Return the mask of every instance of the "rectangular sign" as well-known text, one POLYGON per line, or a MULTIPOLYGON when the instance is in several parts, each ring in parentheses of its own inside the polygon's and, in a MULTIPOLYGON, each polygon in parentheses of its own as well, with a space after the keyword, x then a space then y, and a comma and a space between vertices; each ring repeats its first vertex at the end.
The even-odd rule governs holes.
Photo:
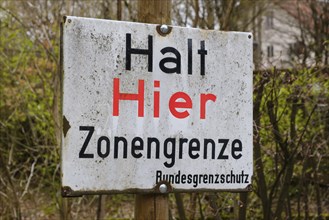
POLYGON ((117 192, 157 192, 160 184, 165 184, 170 191, 247 190, 253 174, 252 119, 252 37, 251 33, 227 32, 178 27, 74 17, 66 17, 62 32, 63 98, 62 169, 63 196, 117 192))

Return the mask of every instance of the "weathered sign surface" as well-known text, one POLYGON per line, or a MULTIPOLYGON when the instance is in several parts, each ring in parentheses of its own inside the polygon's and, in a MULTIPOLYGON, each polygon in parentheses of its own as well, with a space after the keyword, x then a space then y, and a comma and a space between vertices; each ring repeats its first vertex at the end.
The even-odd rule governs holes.
POLYGON ((62 37, 63 79, 62 183, 64 196, 112 192, 157 192, 159 183, 165 183, 171 191, 246 190, 250 184, 253 171, 252 154, 252 39, 251 33, 225 32, 176 27, 169 27, 167 34, 161 33, 159 25, 71 17, 67 17, 63 25, 62 37))

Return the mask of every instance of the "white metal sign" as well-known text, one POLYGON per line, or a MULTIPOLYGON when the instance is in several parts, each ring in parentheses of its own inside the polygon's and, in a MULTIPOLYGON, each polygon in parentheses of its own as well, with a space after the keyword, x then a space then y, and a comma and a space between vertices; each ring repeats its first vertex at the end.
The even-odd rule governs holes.
POLYGON ((225 32, 176 27, 161 27, 156 25, 73 17, 67 17, 63 25, 62 37, 63 79, 62 183, 64 196, 90 193, 115 192, 156 192, 160 183, 165 184, 172 191, 246 190, 250 184, 253 171, 252 156, 252 39, 251 33, 225 32))

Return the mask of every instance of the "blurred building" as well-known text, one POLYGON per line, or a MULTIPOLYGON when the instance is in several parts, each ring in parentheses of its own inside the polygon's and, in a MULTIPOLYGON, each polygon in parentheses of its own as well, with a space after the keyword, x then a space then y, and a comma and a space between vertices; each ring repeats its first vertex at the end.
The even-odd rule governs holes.
POLYGON ((254 37, 254 60, 256 69, 267 69, 274 66, 278 68, 288 68, 295 67, 299 65, 310 66, 323 62, 324 63, 328 62, 328 51, 325 47, 325 39, 328 40, 329 28, 329 12, 328 1, 300 1, 296 0, 286 1, 278 0, 280 1, 271 1, 265 6, 261 16, 256 18, 255 27, 253 27, 254 37))

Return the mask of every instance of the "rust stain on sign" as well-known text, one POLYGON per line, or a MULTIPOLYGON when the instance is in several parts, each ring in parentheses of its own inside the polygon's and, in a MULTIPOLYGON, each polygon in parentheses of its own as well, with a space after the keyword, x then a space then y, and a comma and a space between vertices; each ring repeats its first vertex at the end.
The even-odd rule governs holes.
POLYGON ((63 133, 65 138, 66 136, 68 131, 71 127, 69 121, 65 118, 67 117, 63 116, 63 133))

